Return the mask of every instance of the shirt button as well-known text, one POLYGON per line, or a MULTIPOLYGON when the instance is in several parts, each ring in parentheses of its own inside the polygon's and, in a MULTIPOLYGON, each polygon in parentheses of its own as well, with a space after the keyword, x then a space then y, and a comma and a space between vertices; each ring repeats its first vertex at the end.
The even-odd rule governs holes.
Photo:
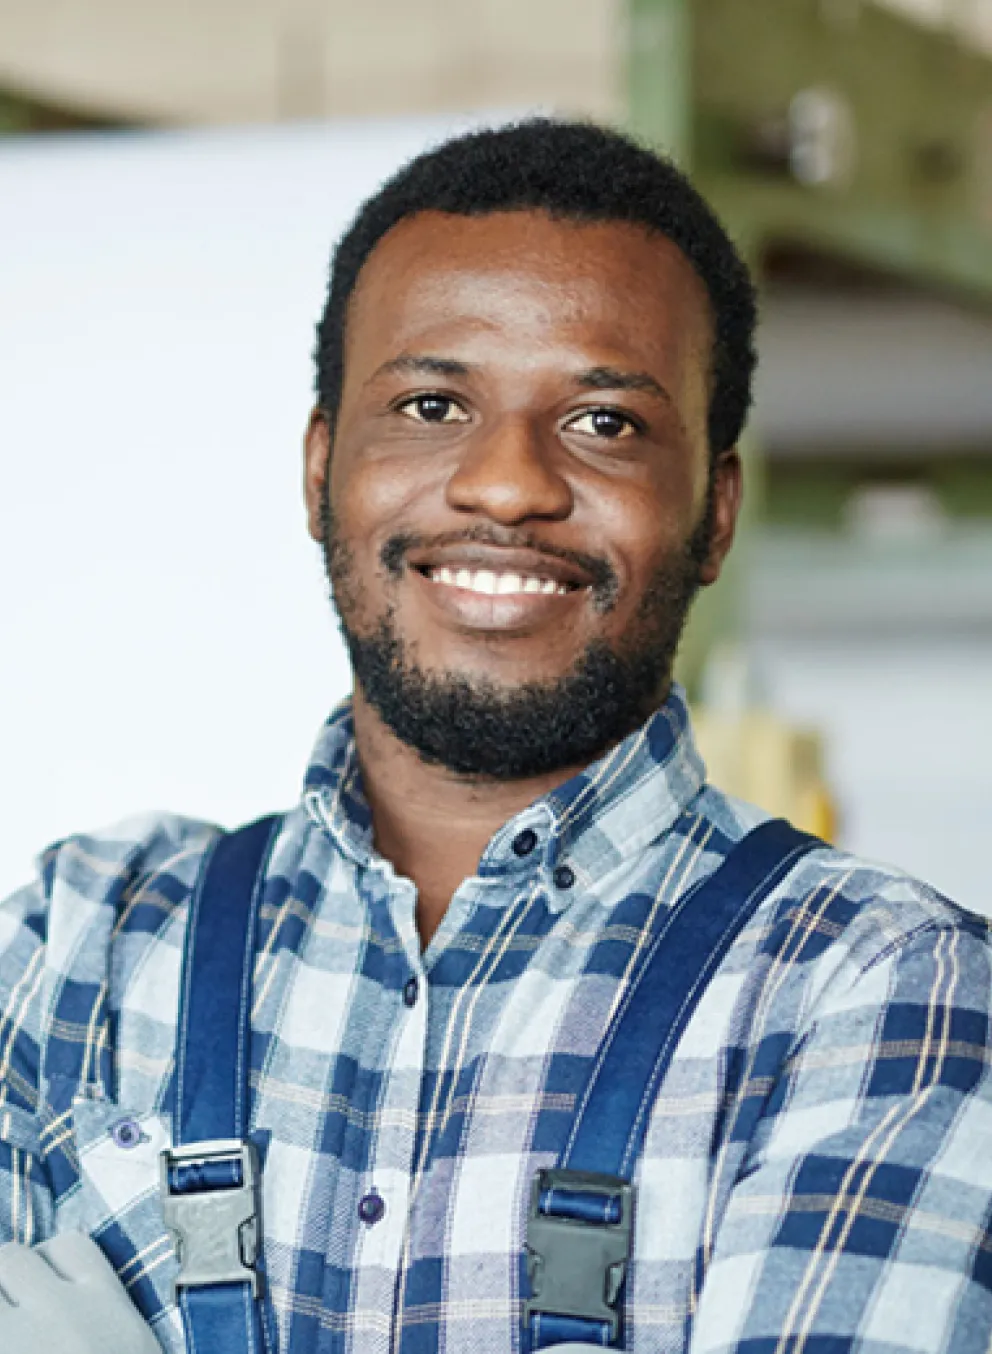
POLYGON ((361 1198, 358 1205, 358 1216, 361 1221, 370 1226, 374 1225, 381 1220, 385 1212, 385 1202, 376 1190, 372 1190, 361 1198))
POLYGON ((124 1150, 130 1150, 140 1144, 144 1137, 141 1128, 137 1121, 131 1118, 126 1118, 114 1124, 111 1130, 112 1140, 117 1147, 124 1150))
POLYGON ((556 888, 563 890, 568 890, 575 884, 575 874, 571 867, 565 864, 559 866, 554 870, 553 877, 556 888))
POLYGON ((512 849, 517 856, 522 858, 532 853, 537 844, 538 838, 536 833, 533 829, 527 828, 518 833, 512 841, 512 849))
POLYGON ((405 984, 403 988, 403 1001, 407 1007, 413 1007, 418 999, 419 991, 419 984, 416 977, 410 977, 405 984))

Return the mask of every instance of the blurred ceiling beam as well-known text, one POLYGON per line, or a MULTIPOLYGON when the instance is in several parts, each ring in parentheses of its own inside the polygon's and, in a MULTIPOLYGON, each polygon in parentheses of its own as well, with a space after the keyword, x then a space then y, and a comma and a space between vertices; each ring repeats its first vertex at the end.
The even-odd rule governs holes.
POLYGON ((772 287, 764 301, 755 418, 764 447, 776 458, 863 456, 869 452, 880 458, 905 460, 958 453, 988 456, 992 449, 992 315, 941 299, 910 295, 857 293, 804 287, 799 285, 772 287))
POLYGON ((104 0, 0 0, 0 86, 85 112, 131 121, 170 124, 222 123, 330 116, 379 116, 463 108, 549 106, 609 118, 622 113, 621 0, 455 0, 104 0))
POLYGON ((873 0, 879 6, 934 27, 951 29, 965 41, 985 51, 992 51, 992 0, 873 0))

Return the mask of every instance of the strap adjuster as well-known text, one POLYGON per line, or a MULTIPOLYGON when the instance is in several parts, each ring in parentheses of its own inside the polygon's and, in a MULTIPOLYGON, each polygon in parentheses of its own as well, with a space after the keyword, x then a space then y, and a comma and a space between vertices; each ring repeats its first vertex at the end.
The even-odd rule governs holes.
POLYGON ((632 1186, 620 1177, 561 1169, 539 1170, 533 1181, 526 1236, 527 1266, 532 1295, 524 1307, 524 1324, 529 1330, 532 1318, 539 1315, 578 1318, 609 1325, 609 1343, 616 1343, 620 1332, 620 1316, 617 1309, 631 1249, 632 1221, 632 1186))
POLYGON ((254 1298, 261 1295, 261 1276, 256 1266, 260 1248, 259 1160, 254 1144, 236 1139, 217 1139, 168 1148, 160 1156, 160 1184, 165 1223, 175 1240, 180 1266, 175 1288, 195 1288, 219 1284, 250 1283, 254 1298))

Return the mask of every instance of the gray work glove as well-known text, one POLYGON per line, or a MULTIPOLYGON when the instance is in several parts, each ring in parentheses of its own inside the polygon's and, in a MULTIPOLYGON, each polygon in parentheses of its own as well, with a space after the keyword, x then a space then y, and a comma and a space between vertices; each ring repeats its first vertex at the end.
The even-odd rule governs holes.
POLYGON ((13 1243, 0 1246, 0 1351, 4 1354, 130 1354, 161 1354, 161 1347, 138 1312, 113 1269, 97 1245, 85 1234, 69 1232, 32 1248, 13 1243))

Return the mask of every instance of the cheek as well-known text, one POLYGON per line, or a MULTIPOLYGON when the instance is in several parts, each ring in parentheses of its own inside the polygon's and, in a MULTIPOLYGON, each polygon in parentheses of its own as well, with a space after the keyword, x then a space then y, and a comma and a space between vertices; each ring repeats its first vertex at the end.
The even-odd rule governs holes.
POLYGON ((397 461, 357 461, 342 457, 339 464, 332 458, 329 480, 331 501, 338 531, 359 550, 378 543, 394 531, 420 493, 417 478, 406 466, 397 461))
POLYGON ((672 486, 663 491, 655 484, 646 483, 641 486, 626 485, 622 492, 601 491, 590 504, 588 519, 599 539, 610 544, 610 552, 620 576, 621 589, 638 593, 646 580, 650 579, 661 562, 688 534, 685 524, 689 519, 691 494, 683 491, 672 486))

